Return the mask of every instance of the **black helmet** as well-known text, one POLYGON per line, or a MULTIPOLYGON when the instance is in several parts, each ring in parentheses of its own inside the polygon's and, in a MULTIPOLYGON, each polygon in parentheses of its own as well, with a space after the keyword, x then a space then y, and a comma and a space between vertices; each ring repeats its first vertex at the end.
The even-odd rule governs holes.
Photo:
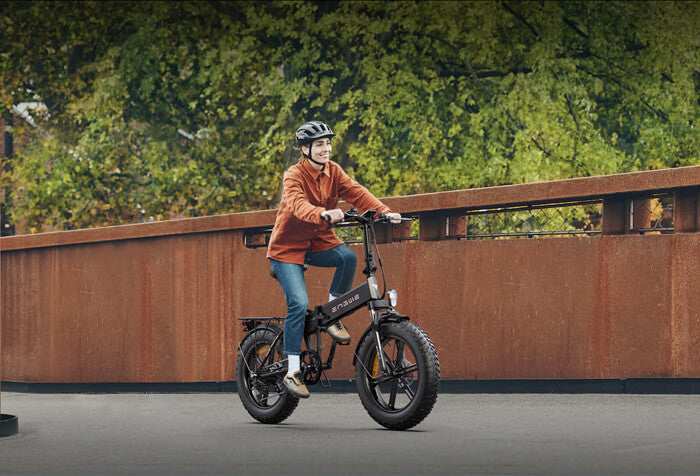
POLYGON ((311 144, 317 139, 334 137, 336 135, 327 124, 319 121, 313 121, 311 122, 307 122, 301 125, 297 130, 295 134, 296 146, 311 144))

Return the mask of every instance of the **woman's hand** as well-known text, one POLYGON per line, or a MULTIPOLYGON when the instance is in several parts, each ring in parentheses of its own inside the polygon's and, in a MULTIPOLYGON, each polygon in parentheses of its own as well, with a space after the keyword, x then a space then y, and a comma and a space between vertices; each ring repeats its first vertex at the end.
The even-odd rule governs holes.
POLYGON ((390 222, 395 224, 400 223, 401 223, 401 217, 400 213, 396 213, 392 212, 390 213, 386 213, 386 216, 390 218, 390 222))
POLYGON ((331 223, 336 223, 342 221, 344 217, 344 213, 341 209, 337 208, 339 209, 326 210, 321 213, 321 216, 323 220, 326 215, 330 218, 331 223))

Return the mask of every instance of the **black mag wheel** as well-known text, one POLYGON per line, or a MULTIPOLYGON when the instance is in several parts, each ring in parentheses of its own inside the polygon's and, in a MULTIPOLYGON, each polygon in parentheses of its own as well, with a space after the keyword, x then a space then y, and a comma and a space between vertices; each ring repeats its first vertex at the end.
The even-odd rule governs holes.
POLYGON ((282 381, 287 368, 287 363, 283 351, 282 338, 277 342, 273 349, 272 345, 277 334, 283 330, 278 326, 271 326, 267 328, 254 329, 242 342, 237 362, 237 381, 238 393, 243 405, 251 416, 262 423, 275 424, 281 422, 290 416, 299 403, 299 399, 288 393, 282 381), (282 369, 277 376, 266 377, 257 375, 263 370, 270 367, 282 369))
POLYGON ((358 392, 363 405, 371 417, 380 424, 390 429, 397 430, 409 429, 424 420, 433 408, 439 392, 440 380, 440 370, 438 356, 433 344, 423 330, 414 323, 407 320, 383 324, 379 333, 388 368, 383 372, 379 363, 374 336, 370 333, 358 350, 356 366, 356 377, 358 392))

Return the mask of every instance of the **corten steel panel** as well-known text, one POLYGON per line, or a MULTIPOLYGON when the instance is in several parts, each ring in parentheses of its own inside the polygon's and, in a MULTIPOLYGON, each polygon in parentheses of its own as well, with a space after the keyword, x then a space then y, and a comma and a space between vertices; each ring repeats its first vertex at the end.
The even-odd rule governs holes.
MULTIPOLYGON (((438 347, 444 378, 617 378, 637 376, 700 376, 697 360, 697 256, 699 235, 678 236, 624 237, 394 243, 380 246, 390 286, 399 289, 399 308, 425 329, 438 347)), ((243 329, 234 317, 284 315, 283 295, 277 283, 270 277, 264 249, 244 250, 239 233, 221 232, 23 251, 3 254, 3 272, 14 285, 3 288, 3 365, 6 380, 57 382, 144 381, 212 381, 233 379, 237 344, 243 329)), ((366 312, 360 311, 346 321, 355 340, 352 346, 339 348, 330 378, 352 377, 351 359, 355 343, 368 323, 366 312)), ((312 305, 326 300, 332 271, 314 268, 306 274, 312 305)), ((355 283, 362 279, 360 260, 355 283)))
MULTIPOLYGON (((439 350, 444 378, 615 378, 639 376, 699 376, 698 355, 697 235, 667 236, 405 243, 380 246, 390 286, 399 289, 400 307, 428 332, 439 350)), ((236 233, 204 234, 7 253, 2 263, 15 285, 3 289, 4 371, 9 380, 55 382, 232 380, 234 373, 235 347, 243 333, 234 316, 284 315, 283 297, 278 284, 270 277, 263 250, 244 250, 236 233)), ((312 268, 306 275, 313 305, 326 300, 332 271, 312 268)), ((352 346, 339 348, 330 378, 352 377, 352 346)), ((360 311, 347 321, 356 343, 367 323, 366 312, 360 311)), ((355 282, 362 280, 360 260, 355 282)))
POLYGON ((622 196, 612 196, 603 198, 603 212, 602 233, 605 235, 621 235, 626 233, 630 230, 629 215, 629 198, 622 196))
POLYGON ((596 273, 595 251, 597 239, 556 239, 551 240, 510 240, 425 243, 415 247, 413 261, 414 314, 420 319, 430 323, 431 335, 438 348, 445 378, 575 378, 591 376, 590 330, 595 288, 588 277, 596 273))
POLYGON ((56 382, 147 381, 200 381, 222 380, 227 371, 232 379, 230 334, 232 330, 233 260, 232 248, 236 233, 211 233, 204 234, 45 249, 3 254, 4 271, 14 285, 3 288, 3 298, 7 304, 3 314, 5 378, 10 380, 56 382))
POLYGON ((698 226, 700 223, 700 186, 694 188, 677 190, 674 195, 674 215, 673 219, 674 223, 674 233, 684 232, 690 233, 699 231, 698 226))
MULTIPOLYGON (((40 346, 40 341, 53 330, 46 324, 53 319, 53 312, 49 312, 47 305, 48 301, 39 292, 40 287, 47 288, 46 282, 39 283, 39 256, 43 257, 45 262, 49 261, 50 251, 43 253, 37 250, 28 250, 20 252, 3 252, 1 265, 3 272, 2 300, 3 304, 0 322, 2 326, 3 348, 3 378, 24 381, 41 381, 40 370, 46 362, 39 362, 43 352, 44 358, 51 360, 53 350, 47 345, 40 346), (37 318, 43 304, 47 322, 39 329, 37 318)), ((61 341, 63 336, 53 336, 61 341)), ((50 276, 48 269, 44 276, 50 276)), ((69 358, 65 355, 62 359, 69 358)))
POLYGON ((700 375, 700 240, 697 235, 682 234, 673 237, 672 248, 673 269, 671 278, 672 288, 671 332, 672 340, 671 359, 673 363, 673 375, 681 375, 696 376, 700 375))
POLYGON ((599 316, 604 317, 608 333, 600 338, 601 354, 607 358, 601 378, 631 377, 673 377, 671 358, 671 289, 672 265, 671 252, 672 236, 625 236, 612 239, 605 237, 601 240, 600 259, 604 264, 601 270, 601 306, 599 316))

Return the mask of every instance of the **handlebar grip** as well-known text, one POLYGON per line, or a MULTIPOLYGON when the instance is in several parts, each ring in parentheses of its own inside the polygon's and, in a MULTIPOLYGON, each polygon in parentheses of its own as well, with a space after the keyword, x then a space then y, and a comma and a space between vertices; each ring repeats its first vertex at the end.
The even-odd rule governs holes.
MULTIPOLYGON (((384 213, 377 213, 375 216, 375 221, 390 221, 395 219, 396 218, 391 218, 387 215, 384 213)), ((400 222, 413 221, 417 219, 414 217, 402 217, 398 219, 400 222)))

